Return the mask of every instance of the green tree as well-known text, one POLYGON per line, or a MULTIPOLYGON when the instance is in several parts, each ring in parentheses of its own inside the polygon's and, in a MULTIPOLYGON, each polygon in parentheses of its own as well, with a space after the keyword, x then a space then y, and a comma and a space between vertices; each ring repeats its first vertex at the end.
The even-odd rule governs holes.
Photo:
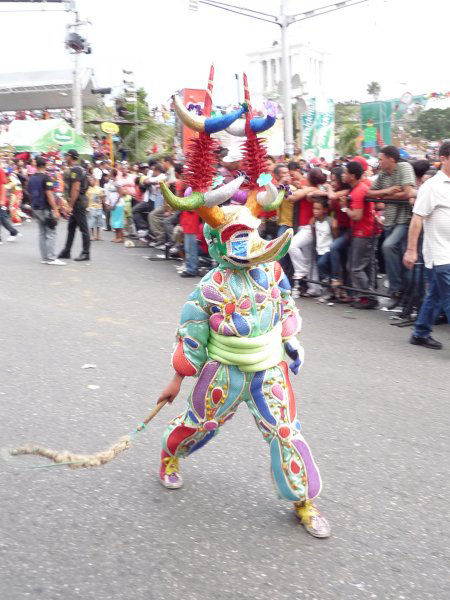
POLYGON ((120 131, 120 135, 132 161, 138 161, 145 160, 151 152, 151 148, 155 142, 162 142, 163 146, 165 152, 172 153, 173 149, 173 127, 158 123, 150 116, 145 90, 141 88, 137 92, 137 106, 133 103, 128 102, 123 98, 125 108, 129 113, 128 121, 135 121, 135 114, 138 125, 130 124, 119 125, 120 131), (136 131, 137 133, 137 145, 136 142, 136 131))
POLYGON ((145 161, 151 152, 151 148, 156 142, 162 144, 164 153, 172 154, 173 150, 173 143, 174 127, 157 122, 151 117, 146 99, 146 92, 141 88, 137 92, 137 106, 133 103, 128 102, 122 97, 123 105, 128 112, 125 119, 129 123, 121 124, 114 109, 107 107, 100 101, 93 107, 85 108, 83 112, 86 133, 91 136, 96 135, 100 136, 104 135, 99 124, 88 122, 93 121, 114 121, 119 125, 119 133, 131 161, 145 161), (135 115, 135 105, 137 126, 134 125, 135 115), (137 133, 137 145, 136 142, 136 131, 137 133))
POLYGON ((444 109, 430 109, 421 111, 417 118, 416 125, 418 131, 422 137, 430 141, 436 141, 450 138, 450 108, 444 109))
POLYGON ((360 134, 360 104, 353 102, 346 102, 335 104, 335 126, 336 148, 340 155, 344 156, 357 153, 357 140, 360 134))
POLYGON ((375 81, 373 81, 368 84, 367 89, 367 93, 372 96, 373 96, 374 101, 377 101, 379 97, 381 91, 381 87, 379 83, 375 81))

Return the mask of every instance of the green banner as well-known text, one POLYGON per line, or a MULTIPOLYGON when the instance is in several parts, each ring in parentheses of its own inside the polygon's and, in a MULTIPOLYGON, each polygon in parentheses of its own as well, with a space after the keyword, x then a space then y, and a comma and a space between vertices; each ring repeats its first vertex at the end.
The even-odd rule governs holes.
POLYGON ((361 104, 361 120, 364 138, 362 142, 362 149, 363 153, 372 154, 376 154, 383 145, 392 145, 392 130, 399 125, 399 122, 409 107, 416 105, 425 105, 426 101, 425 96, 416 96, 411 99, 410 104, 406 104, 400 99, 394 99, 383 101, 370 102, 361 104))
POLYGON ((323 102, 319 102, 317 98, 310 98, 308 109, 302 118, 302 151, 306 159, 314 157, 324 157, 328 160, 333 160, 334 156, 334 133, 335 115, 334 102, 331 98, 323 102))

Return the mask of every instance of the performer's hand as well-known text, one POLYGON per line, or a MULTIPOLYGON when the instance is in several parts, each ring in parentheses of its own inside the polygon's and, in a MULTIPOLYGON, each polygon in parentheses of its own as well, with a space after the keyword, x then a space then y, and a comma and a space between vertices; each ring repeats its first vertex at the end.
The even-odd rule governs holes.
POLYGON ((289 366, 289 368, 294 375, 297 375, 300 368, 303 362, 304 358, 304 352, 297 339, 298 338, 292 338, 285 343, 285 349, 286 353, 292 360, 289 366))
POLYGON ((176 373, 171 381, 166 387, 161 394, 157 402, 158 404, 164 401, 171 403, 175 399, 178 394, 180 390, 182 381, 184 377, 176 373))

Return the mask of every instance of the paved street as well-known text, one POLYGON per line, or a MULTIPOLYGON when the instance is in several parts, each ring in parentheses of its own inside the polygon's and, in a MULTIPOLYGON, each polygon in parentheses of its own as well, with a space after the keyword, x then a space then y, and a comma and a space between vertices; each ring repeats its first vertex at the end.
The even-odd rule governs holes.
MULTIPOLYGON (((276 499, 270 478, 268 450, 244 405, 215 441, 182 463, 185 488, 169 492, 157 480, 161 436, 167 420, 181 411, 190 383, 185 381, 180 399, 159 414, 147 431, 138 435, 133 447, 107 466, 74 472, 63 466, 39 469, 24 468, 48 463, 34 457, 0 462, 0 594, 2 600, 112 599, 141 600, 259 600, 448 599, 450 595, 449 470, 449 438, 450 326, 439 326, 434 334, 445 346, 444 351, 431 351, 406 344, 410 331, 391 326, 388 313, 350 311, 301 299, 306 368, 293 381, 303 428, 320 467, 325 487, 319 504, 333 526, 333 538, 314 540, 298 525, 289 504, 276 499)), ((14 446, 30 440, 58 449, 91 452, 103 449, 142 420, 171 375, 169 358, 180 308, 196 280, 177 278, 173 262, 149 262, 143 258, 153 250, 129 249, 105 241, 93 243, 93 261, 60 268, 39 264, 36 226, 25 225, 19 243, 0 245, 0 346, 0 447, 14 446), (85 363, 96 364, 96 369, 81 369, 85 363)), ((60 248, 66 225, 60 225, 60 248)))

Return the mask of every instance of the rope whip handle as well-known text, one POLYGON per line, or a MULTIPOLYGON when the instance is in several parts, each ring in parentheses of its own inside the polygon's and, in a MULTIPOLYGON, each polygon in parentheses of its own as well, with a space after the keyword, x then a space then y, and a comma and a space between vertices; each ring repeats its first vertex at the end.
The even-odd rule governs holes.
POLYGON ((168 402, 168 400, 163 400, 163 401, 157 404, 151 411, 143 421, 138 425, 134 431, 137 432, 144 430, 149 422, 156 416, 159 412, 168 402))

